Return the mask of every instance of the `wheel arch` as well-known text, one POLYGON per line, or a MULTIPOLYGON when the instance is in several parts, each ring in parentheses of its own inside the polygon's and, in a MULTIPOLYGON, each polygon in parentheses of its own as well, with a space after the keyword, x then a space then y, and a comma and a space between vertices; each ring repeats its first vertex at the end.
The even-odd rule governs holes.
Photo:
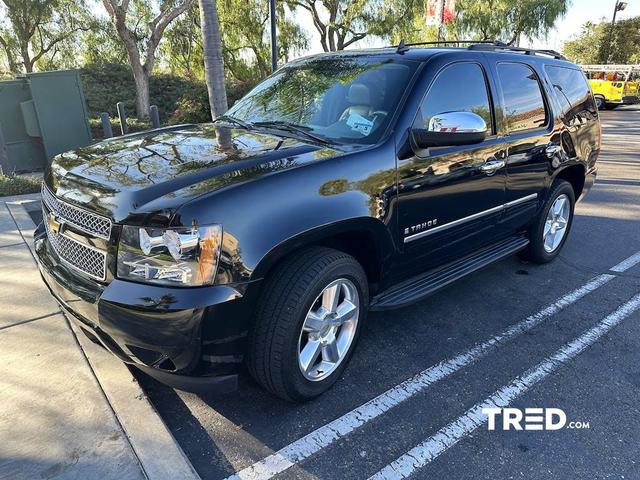
POLYGON ((380 282, 387 264, 395 247, 388 227, 382 221, 369 217, 361 217, 326 225, 302 232, 291 237, 272 248, 259 262, 253 272, 252 278, 258 279, 266 277, 283 259, 295 252, 308 247, 317 246, 326 246, 346 253, 354 257, 362 266, 366 273, 371 288, 380 282))
POLYGON ((563 168, 556 172, 552 181, 559 179, 564 180, 571 184, 574 192, 574 196, 576 201, 580 198, 584 189, 586 174, 586 167, 581 163, 577 163, 563 168))

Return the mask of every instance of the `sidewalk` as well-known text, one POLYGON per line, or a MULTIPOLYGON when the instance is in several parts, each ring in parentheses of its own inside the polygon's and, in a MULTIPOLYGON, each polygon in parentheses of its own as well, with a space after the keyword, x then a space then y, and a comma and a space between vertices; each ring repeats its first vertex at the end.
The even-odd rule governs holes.
POLYGON ((126 367, 102 349, 76 334, 41 280, 31 251, 33 223, 21 204, 26 200, 0 197, 0 479, 62 478, 67 479, 145 479, 197 478, 190 464, 126 367))

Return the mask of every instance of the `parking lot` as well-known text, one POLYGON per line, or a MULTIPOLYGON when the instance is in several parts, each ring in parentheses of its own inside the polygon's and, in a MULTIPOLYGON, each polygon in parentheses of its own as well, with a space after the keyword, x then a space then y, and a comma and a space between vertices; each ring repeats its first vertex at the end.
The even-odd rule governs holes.
POLYGON ((381 478, 398 478, 409 475, 421 478, 638 478, 637 446, 640 442, 640 351, 640 314, 636 308, 640 282, 640 108, 630 107, 602 113, 604 139, 597 184, 587 198, 578 205, 571 234, 558 261, 544 266, 526 264, 514 256, 457 283, 426 300, 405 309, 371 314, 355 355, 343 378, 325 395, 304 405, 288 404, 263 392, 246 374, 242 377, 239 392, 226 396, 197 395, 173 390, 139 374, 142 386, 203 479, 220 479, 239 473, 250 478, 366 478, 377 474, 381 478), (477 408, 492 405, 526 408, 560 408, 566 413, 567 421, 582 427, 547 431, 503 431, 501 421, 490 431, 477 408))

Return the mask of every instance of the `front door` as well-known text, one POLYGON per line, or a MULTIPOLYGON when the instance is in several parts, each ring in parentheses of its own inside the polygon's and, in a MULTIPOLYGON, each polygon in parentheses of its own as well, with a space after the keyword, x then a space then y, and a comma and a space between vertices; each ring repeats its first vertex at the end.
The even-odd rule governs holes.
POLYGON ((506 153, 501 139, 496 137, 492 101, 484 66, 476 62, 459 62, 448 65, 438 73, 422 101, 414 123, 414 128, 426 128, 433 116, 447 112, 474 112, 484 119, 488 128, 487 139, 482 143, 463 146, 430 148, 414 152, 412 156, 398 161, 398 186, 400 238, 405 250, 404 270, 414 273, 446 262, 492 241, 497 222, 502 213, 505 195, 505 167, 506 153))

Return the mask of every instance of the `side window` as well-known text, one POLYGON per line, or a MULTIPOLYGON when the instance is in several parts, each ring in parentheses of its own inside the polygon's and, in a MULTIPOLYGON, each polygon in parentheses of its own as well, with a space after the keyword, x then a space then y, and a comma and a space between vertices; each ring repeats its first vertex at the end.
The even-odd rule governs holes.
POLYGON ((553 86, 555 96, 562 108, 562 113, 570 120, 574 118, 578 113, 586 111, 596 114, 597 110, 590 88, 584 75, 581 71, 564 67, 546 65, 545 71, 553 86))
POLYGON ((484 119, 488 129, 492 130, 491 112, 485 75, 480 65, 473 63, 458 63, 445 68, 437 77, 420 105, 420 113, 422 118, 416 121, 423 123, 418 127, 427 129, 431 117, 442 113, 462 111, 476 113, 484 119))
POLYGON ((499 63, 497 67, 499 80, 502 90, 505 113, 505 121, 508 133, 510 133, 542 127, 548 122, 543 98, 539 81, 534 71, 527 65, 516 63, 499 63))

